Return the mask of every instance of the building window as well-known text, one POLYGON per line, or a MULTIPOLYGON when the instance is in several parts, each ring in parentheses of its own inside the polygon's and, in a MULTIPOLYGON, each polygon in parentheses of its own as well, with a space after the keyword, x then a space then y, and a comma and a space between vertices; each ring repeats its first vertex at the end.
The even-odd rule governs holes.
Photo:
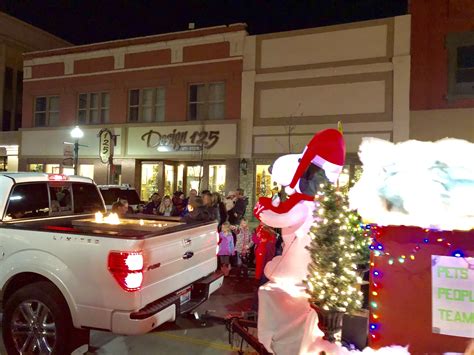
POLYGON ((259 197, 271 197, 276 194, 278 194, 281 190, 281 186, 275 181, 274 181, 273 177, 269 172, 270 164, 266 164, 264 165, 256 165, 255 185, 256 189, 255 188, 256 196, 255 195, 257 201, 259 197))
POLYGON ((6 156, 0 156, 0 172, 3 171, 7 171, 8 169, 8 164, 7 166, 8 161, 6 156))
POLYGON ((10 67, 5 67, 4 82, 4 88, 7 89, 12 90, 13 88, 13 69, 10 67))
POLYGON ((82 93, 78 95, 78 114, 77 118, 78 124, 101 124, 109 122, 109 115, 110 97, 109 93, 82 93))
POLYGON ((160 167, 159 163, 142 163, 141 174, 141 185, 140 194, 141 200, 145 201, 149 201, 153 193, 162 191, 158 191, 158 186, 161 174, 160 167))
POLYGON ((189 87, 188 120, 203 120, 224 119, 225 109, 225 82, 214 82, 216 83, 198 84, 191 84, 189 87))
POLYGON ((22 104, 23 82, 23 72, 21 71, 17 71, 16 82, 16 100, 15 102, 16 106, 15 113, 14 126, 14 130, 18 130, 21 126, 22 110, 22 104))
POLYGON ((35 126, 38 127, 53 126, 57 126, 59 122, 59 96, 52 96, 46 97, 36 97, 35 99, 34 112, 35 126))
POLYGON ((185 196, 189 195, 189 190, 194 189, 200 193, 201 181, 203 174, 203 169, 202 165, 193 165, 191 166, 187 166, 186 169, 186 185, 185 196))
POLYGON ((462 33, 451 33, 447 35, 446 42, 446 47, 448 51, 448 100, 467 98, 474 97, 474 32, 466 32, 462 33))
POLYGON ((226 169, 226 165, 209 165, 209 185, 208 183, 209 189, 213 192, 217 192, 224 195, 225 191, 226 169))
POLYGON ((94 179, 94 165, 92 164, 80 164, 79 167, 79 175, 85 177, 87 177, 91 179, 94 179))
POLYGON ((159 87, 157 88, 135 89, 129 91, 129 116, 128 118, 129 122, 160 122, 165 120, 165 87, 159 87))
POLYGON ((61 173, 60 168, 60 164, 46 164, 45 167, 45 172, 51 174, 59 174, 61 173))
POLYGON ((44 165, 42 164, 28 164, 28 166, 27 171, 32 172, 43 172, 44 170, 44 165))

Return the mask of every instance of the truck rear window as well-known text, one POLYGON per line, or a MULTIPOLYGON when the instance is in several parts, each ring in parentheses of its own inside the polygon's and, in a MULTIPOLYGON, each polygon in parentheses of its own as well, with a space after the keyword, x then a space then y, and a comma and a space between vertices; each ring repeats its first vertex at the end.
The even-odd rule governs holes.
POLYGON ((96 186, 92 184, 82 183, 73 183, 74 212, 75 213, 94 213, 100 211, 104 212, 104 206, 100 195, 96 186))
POLYGON ((119 199, 125 199, 131 205, 136 205, 140 203, 140 199, 136 190, 128 190, 117 188, 108 188, 106 189, 101 189, 102 195, 106 204, 107 205, 111 205, 119 199))
POLYGON ((49 199, 48 195, 47 184, 39 182, 40 183, 32 183, 16 185, 11 193, 8 204, 6 219, 12 219, 29 218, 40 217, 49 215, 49 199))

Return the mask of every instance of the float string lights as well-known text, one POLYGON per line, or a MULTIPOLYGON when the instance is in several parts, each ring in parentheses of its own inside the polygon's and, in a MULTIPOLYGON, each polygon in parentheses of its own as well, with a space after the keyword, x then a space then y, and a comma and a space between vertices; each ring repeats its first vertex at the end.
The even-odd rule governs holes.
POLYGON ((399 255, 394 255, 387 250, 381 240, 381 232, 379 226, 368 224, 366 225, 361 225, 362 228, 369 232, 365 235, 370 236, 372 242, 369 247, 375 257, 386 257, 389 265, 393 265, 396 262, 403 264, 408 261, 412 261, 416 259, 415 255, 423 249, 423 247, 429 244, 436 244, 440 246, 444 246, 447 250, 446 253, 456 257, 464 257, 466 256, 463 250, 454 246, 451 242, 447 241, 446 237, 435 236, 434 239, 431 234, 441 232, 438 230, 424 229, 425 235, 416 245, 413 249, 407 251, 407 253, 399 255))
POLYGON ((370 296, 371 300, 369 304, 370 311, 369 332, 372 343, 380 339, 380 332, 383 308, 379 300, 380 296, 383 292, 382 281, 383 275, 381 261, 385 260, 389 266, 396 263, 403 264, 416 260, 416 254, 430 245, 442 246, 446 248, 446 254, 456 257, 462 258, 466 257, 465 252, 461 249, 455 246, 444 237, 440 236, 439 230, 424 229, 424 234, 414 248, 401 255, 394 255, 387 250, 382 242, 382 229, 376 225, 369 224, 365 225, 361 224, 361 227, 366 231, 365 235, 371 240, 370 248, 371 254, 370 296))

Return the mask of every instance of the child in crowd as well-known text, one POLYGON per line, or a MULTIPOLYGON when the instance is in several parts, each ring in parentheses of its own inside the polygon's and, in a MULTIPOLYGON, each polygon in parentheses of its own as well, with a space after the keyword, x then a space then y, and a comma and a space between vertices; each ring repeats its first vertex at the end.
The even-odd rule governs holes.
POLYGON ((220 267, 225 276, 228 276, 231 268, 230 263, 230 257, 235 253, 234 242, 233 236, 231 232, 231 227, 229 222, 225 222, 222 226, 221 232, 219 234, 219 247, 218 254, 220 263, 220 267))
POLYGON ((249 229, 247 220, 243 217, 239 226, 234 227, 234 231, 236 235, 236 240, 237 264, 239 267, 239 275, 243 277, 248 277, 248 270, 247 263, 249 258, 250 250, 251 239, 252 235, 249 229))
POLYGON ((256 266, 255 277, 262 284, 266 282, 266 278, 263 272, 265 267, 268 262, 272 260, 275 255, 276 237, 276 233, 274 229, 264 224, 260 224, 257 228, 255 233, 252 238, 255 245, 255 252, 256 266))

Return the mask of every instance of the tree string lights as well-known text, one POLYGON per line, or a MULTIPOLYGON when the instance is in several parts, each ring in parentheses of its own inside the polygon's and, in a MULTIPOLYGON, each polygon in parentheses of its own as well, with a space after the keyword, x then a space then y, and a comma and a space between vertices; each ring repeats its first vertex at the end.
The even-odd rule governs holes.
POLYGON ((328 181, 320 185, 316 198, 315 220, 310 231, 311 242, 308 248, 311 256, 311 262, 308 267, 308 276, 306 281, 307 291, 310 296, 310 302, 316 306, 326 311, 333 310, 341 312, 350 312, 361 308, 362 293, 358 287, 362 280, 357 274, 357 264, 361 259, 367 245, 363 246, 359 239, 364 233, 354 232, 360 222, 358 218, 348 207, 347 197, 328 181))

